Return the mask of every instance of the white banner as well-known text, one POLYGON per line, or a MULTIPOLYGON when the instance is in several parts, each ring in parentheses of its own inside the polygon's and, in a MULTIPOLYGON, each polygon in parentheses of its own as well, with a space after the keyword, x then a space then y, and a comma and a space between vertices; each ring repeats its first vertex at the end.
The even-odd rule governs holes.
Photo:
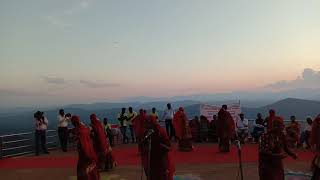
MULTIPOLYGON (((215 105, 211 105, 204 104, 200 105, 200 115, 203 115, 207 117, 210 122, 213 118, 213 115, 217 115, 219 111, 221 108, 221 106, 215 105)), ((237 120, 239 116, 237 116, 241 113, 241 109, 240 102, 239 103, 229 104, 227 104, 228 108, 228 110, 232 116, 235 121, 237 120)))

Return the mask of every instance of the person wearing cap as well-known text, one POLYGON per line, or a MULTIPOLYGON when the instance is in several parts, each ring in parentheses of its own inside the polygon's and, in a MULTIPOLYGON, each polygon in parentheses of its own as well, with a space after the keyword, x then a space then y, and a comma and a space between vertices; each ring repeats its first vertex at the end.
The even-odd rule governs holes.
POLYGON ((35 155, 37 156, 39 155, 40 145, 44 154, 49 154, 46 144, 46 132, 48 125, 48 121, 46 117, 45 117, 43 112, 38 111, 34 114, 35 130, 35 155))

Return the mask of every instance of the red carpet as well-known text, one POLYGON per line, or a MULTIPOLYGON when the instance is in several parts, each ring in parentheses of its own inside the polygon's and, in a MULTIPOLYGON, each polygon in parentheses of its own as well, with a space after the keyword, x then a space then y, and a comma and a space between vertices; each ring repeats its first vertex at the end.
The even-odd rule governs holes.
MULTIPOLYGON (((194 164, 217 163, 238 163, 237 149, 233 147, 231 153, 219 153, 218 149, 216 144, 212 145, 204 145, 196 146, 194 152, 182 152, 174 151, 173 156, 176 164, 194 164)), ((9 158, 0 160, 0 168, 72 168, 76 167, 77 159, 76 154, 68 156, 60 156, 54 155, 39 157, 27 157, 9 158)), ((136 146, 124 147, 114 147, 114 154, 120 166, 123 165, 137 165, 140 163, 136 146)), ((258 158, 257 147, 253 145, 247 145, 242 148, 242 156, 243 162, 247 163, 252 162, 257 162, 258 158)), ((311 161, 314 155, 310 152, 298 152, 299 157, 298 161, 311 161)), ((284 161, 296 161, 289 157, 284 161)))

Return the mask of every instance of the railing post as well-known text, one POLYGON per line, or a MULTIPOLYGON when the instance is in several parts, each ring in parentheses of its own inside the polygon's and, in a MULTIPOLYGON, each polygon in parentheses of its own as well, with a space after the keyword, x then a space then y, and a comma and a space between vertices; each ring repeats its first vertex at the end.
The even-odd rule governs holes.
POLYGON ((4 158, 3 157, 3 138, 1 135, 0 140, 0 159, 4 158))

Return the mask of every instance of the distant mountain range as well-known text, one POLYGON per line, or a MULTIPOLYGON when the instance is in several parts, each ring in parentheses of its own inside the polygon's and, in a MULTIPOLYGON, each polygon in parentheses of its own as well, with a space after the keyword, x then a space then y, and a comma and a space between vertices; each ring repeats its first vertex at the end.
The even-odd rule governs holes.
MULTIPOLYGON (((160 101, 136 102, 103 103, 85 104, 76 104, 64 106, 65 111, 70 113, 79 115, 85 123, 88 123, 88 118, 91 113, 96 113, 101 119, 104 117, 108 117, 112 122, 117 123, 116 117, 122 107, 133 107, 136 112, 141 108, 149 110, 153 107, 157 107, 160 117, 168 102, 171 102, 174 108, 177 108, 181 106, 185 107, 185 110, 189 118, 199 115, 200 111, 200 104, 204 103, 209 104, 221 105, 223 103, 228 103, 228 101, 211 101, 208 99, 205 101, 195 100, 161 101, 158 99, 160 101)), ((269 109, 275 109, 277 113, 287 119, 292 115, 294 115, 299 119, 304 119, 308 116, 315 116, 320 113, 320 101, 318 101, 290 98, 285 99, 264 105, 253 107, 246 107, 245 104, 251 101, 241 101, 242 111, 246 114, 247 118, 251 119, 255 118, 257 113, 259 112, 266 116, 269 109)), ((33 114, 35 109, 22 109, 16 112, 0 113, 0 134, 14 133, 18 132, 31 131, 33 130, 33 114)), ((56 119, 59 108, 43 109, 49 121, 49 127, 52 129, 57 127, 56 119)))

